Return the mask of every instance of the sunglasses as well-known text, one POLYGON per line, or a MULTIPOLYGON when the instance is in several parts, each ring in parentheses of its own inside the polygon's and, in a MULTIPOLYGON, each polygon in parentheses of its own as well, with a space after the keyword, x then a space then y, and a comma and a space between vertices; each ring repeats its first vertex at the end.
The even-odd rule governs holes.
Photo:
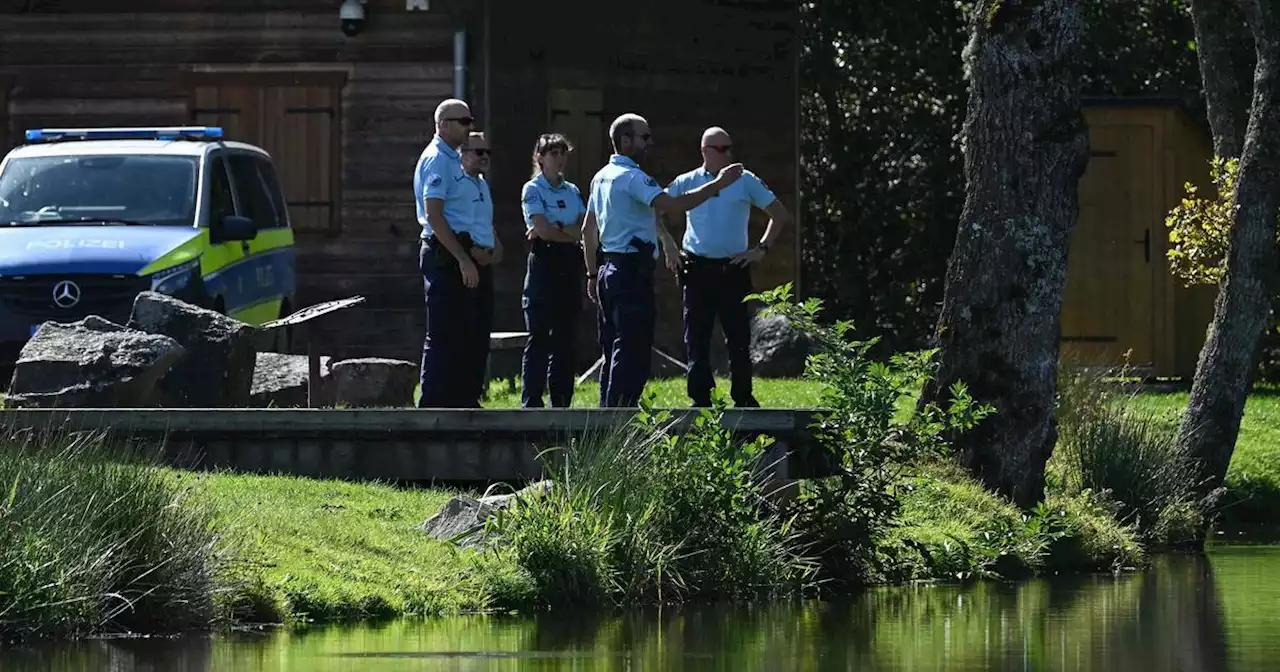
POLYGON ((442 119, 442 121, 455 121, 460 123, 466 126, 470 126, 474 124, 475 118, 471 116, 464 116, 466 117, 446 118, 442 119))
POLYGON ((476 156, 481 157, 486 156, 490 154, 490 149, 468 149, 467 151, 474 153, 476 156))
POLYGON ((727 152, 732 149, 732 145, 708 145, 704 148, 711 149, 722 154, 727 152))

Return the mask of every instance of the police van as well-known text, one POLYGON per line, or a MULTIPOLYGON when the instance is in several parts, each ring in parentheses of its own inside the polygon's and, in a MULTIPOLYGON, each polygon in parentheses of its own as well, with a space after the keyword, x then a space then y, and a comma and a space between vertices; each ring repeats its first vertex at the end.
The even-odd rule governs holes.
POLYGON ((293 312, 296 282, 293 233, 283 193, 270 155, 256 145, 224 140, 221 127, 164 127, 158 128, 35 129, 26 131, 27 143, 10 151, 0 163, 0 363, 11 363, 21 347, 44 321, 71 322, 92 314, 120 323, 127 321, 135 297, 144 290, 158 291, 257 326, 293 312))

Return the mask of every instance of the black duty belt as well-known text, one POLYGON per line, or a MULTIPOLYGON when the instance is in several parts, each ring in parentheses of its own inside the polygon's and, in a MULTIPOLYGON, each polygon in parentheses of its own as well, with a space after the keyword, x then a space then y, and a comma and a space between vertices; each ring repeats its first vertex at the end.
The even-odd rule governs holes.
POLYGON ((682 250, 681 255, 684 261, 692 265, 703 266, 714 266, 718 267, 729 266, 733 260, 732 258, 719 258, 700 256, 682 250))
POLYGON ((534 239, 529 241, 529 249, 534 252, 540 252, 545 251, 555 253, 566 253, 572 251, 581 252, 582 246, 578 243, 548 241, 540 239, 534 239))

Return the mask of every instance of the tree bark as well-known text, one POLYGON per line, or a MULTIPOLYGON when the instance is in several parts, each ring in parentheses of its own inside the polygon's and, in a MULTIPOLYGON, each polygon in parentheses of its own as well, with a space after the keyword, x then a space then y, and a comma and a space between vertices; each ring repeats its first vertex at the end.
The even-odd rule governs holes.
MULTIPOLYGON (((1272 297, 1277 287, 1277 217, 1280 213, 1280 66, 1280 0, 1242 0, 1242 8, 1253 35, 1257 57, 1253 96, 1238 173, 1235 220, 1231 229, 1226 271, 1215 305, 1215 314, 1200 358, 1179 440, 1201 463, 1200 491, 1207 493, 1223 484, 1236 442, 1244 407, 1256 367, 1261 336, 1268 323, 1272 297)), ((1213 67, 1201 67, 1206 74, 1206 93, 1219 87, 1213 67)))
POLYGON ((1192 0, 1191 6, 1198 58, 1206 103, 1207 115, 1213 139, 1215 155, 1225 158, 1238 158, 1242 149, 1248 116, 1247 83, 1240 81, 1232 54, 1232 43, 1249 37, 1248 30, 1240 20, 1238 0, 1192 0))
POLYGON ((1078 183, 1089 158, 1089 140, 1079 101, 1079 61, 1084 22, 1079 0, 981 0, 973 14, 969 42, 964 55, 970 94, 964 129, 964 166, 966 198, 946 279, 943 304, 936 335, 940 352, 938 375, 925 388, 921 403, 935 402, 945 406, 951 385, 962 381, 977 401, 993 405, 997 413, 953 439, 961 460, 985 485, 1026 508, 1043 499, 1045 466, 1057 437, 1054 410, 1059 339, 1059 316, 1066 275, 1070 236, 1078 216, 1078 183))

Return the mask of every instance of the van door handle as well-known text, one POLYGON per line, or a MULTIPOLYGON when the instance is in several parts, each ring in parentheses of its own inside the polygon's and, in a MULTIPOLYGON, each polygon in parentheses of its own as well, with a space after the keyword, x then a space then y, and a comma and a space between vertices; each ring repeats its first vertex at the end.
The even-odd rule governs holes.
POLYGON ((1144 238, 1134 242, 1137 244, 1143 245, 1144 249, 1144 260, 1146 263, 1150 263, 1151 257, 1151 237, 1150 228, 1144 230, 1144 238))

